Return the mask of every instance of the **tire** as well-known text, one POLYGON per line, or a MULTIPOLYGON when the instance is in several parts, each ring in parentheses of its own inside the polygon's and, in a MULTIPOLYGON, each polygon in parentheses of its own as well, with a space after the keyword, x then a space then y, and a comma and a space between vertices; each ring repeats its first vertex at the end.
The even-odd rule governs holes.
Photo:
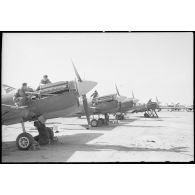
POLYGON ((92 119, 94 120, 91 120, 91 126, 93 127, 97 127, 98 125, 98 121, 96 119, 92 119))
POLYGON ((23 133, 19 134, 19 135, 16 140, 16 143, 19 150, 28 150, 31 146, 34 140, 33 136, 31 134, 24 132, 26 133, 23 133))
POLYGON ((149 118, 149 115, 146 113, 144 113, 144 117, 149 118))

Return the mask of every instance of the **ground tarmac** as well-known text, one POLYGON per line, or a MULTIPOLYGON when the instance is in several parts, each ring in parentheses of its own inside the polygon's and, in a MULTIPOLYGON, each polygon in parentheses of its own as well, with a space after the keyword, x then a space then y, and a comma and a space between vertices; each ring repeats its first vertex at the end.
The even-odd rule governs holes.
MULTIPOLYGON (((194 130, 193 112, 158 112, 159 118, 144 118, 143 113, 133 114, 128 114, 126 120, 121 121, 117 124, 111 122, 109 126, 104 126, 96 128, 86 129, 86 119, 70 118, 61 118, 49 120, 47 122, 47 126, 53 127, 54 125, 58 127, 59 132, 54 134, 59 138, 57 143, 44 146, 41 146, 40 150, 19 151, 16 146, 15 139, 22 131, 21 124, 6 126, 2 126, 2 162, 84 162, 164 162, 168 161, 173 162, 189 162, 194 160, 194 130)), ((25 123, 27 131, 33 135, 37 135, 37 131, 34 127, 32 123, 25 123)))

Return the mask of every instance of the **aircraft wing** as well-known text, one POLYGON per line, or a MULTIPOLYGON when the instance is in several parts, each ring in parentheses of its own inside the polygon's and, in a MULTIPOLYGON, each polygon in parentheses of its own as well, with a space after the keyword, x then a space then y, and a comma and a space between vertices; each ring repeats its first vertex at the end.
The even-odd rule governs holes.
POLYGON ((172 106, 159 106, 160 109, 174 109, 175 107, 174 106, 170 107, 172 106))
POLYGON ((5 125, 13 124, 17 121, 18 122, 20 122, 22 118, 26 118, 29 114, 30 112, 27 108, 27 106, 18 107, 4 104, 2 104, 2 112, 1 110, 2 114, 2 124, 5 125))

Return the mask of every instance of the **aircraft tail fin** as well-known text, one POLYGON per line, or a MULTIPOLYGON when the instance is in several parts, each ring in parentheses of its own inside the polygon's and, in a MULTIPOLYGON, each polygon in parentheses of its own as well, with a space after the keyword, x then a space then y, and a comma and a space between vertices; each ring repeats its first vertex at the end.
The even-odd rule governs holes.
POLYGON ((8 85, 4 84, 2 85, 4 90, 5 90, 6 93, 10 93, 12 91, 16 89, 8 85))

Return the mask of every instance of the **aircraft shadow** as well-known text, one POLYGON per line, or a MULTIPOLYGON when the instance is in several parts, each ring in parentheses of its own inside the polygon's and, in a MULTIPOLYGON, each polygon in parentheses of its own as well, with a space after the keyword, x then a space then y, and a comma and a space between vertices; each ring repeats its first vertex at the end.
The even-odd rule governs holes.
POLYGON ((48 125, 49 123, 49 125, 56 124, 62 124, 62 122, 47 122, 44 124, 48 125))
POLYGON ((69 156, 68 158, 68 154, 66 159, 63 160, 67 161, 75 152, 98 152, 111 150, 114 151, 133 152, 173 152, 177 153, 188 152, 187 149, 189 147, 172 147, 168 149, 158 148, 137 147, 131 147, 119 145, 99 144, 86 144, 90 141, 97 138, 104 134, 98 133, 85 133, 83 134, 78 134, 66 136, 62 136, 62 139, 59 140, 60 144, 66 146, 65 148, 65 152, 68 151, 69 156))
MULTIPOLYGON (((15 141, 11 142, 6 142, 2 143, 4 144, 2 148, 2 157, 5 156, 10 156, 15 153, 13 152, 19 153, 23 153, 23 157, 24 161, 26 161, 25 154, 29 154, 29 153, 33 155, 29 160, 28 158, 28 162, 67 162, 72 156, 76 152, 97 152, 106 151, 139 152, 175 152, 177 153, 188 152, 187 149, 189 147, 172 147, 168 149, 158 148, 136 147, 131 146, 131 147, 119 145, 99 144, 89 144, 87 143, 103 135, 103 133, 78 133, 80 134, 68 135, 58 136, 59 141, 57 143, 48 145, 46 146, 41 146, 41 149, 37 151, 20 151, 16 148, 15 141), (52 160, 51 158, 52 155, 52 160)), ((20 162, 24 162, 23 161, 20 157, 20 162)), ((77 157, 79 162, 82 162, 80 161, 79 161, 79 157, 77 157)), ((15 162, 13 158, 12 162, 15 162)))
POLYGON ((53 144, 43 146, 42 145, 40 150, 32 151, 34 150, 22 151, 18 150, 17 146, 16 145, 16 141, 2 142, 2 150, 1 148, 2 154, 2 162, 8 162, 6 163, 13 162, 57 162, 49 159, 50 154, 55 154, 56 158, 57 159, 62 156, 63 156, 63 160, 59 161, 60 162, 66 162, 73 154, 75 152, 78 150, 80 145, 84 145, 88 142, 99 137, 103 135, 103 133, 78 133, 80 134, 58 136, 58 142, 57 142, 53 144), (14 158, 10 161, 7 161, 3 160, 4 157, 9 156, 12 158, 11 156, 15 155, 17 156, 18 154, 22 155, 23 159, 21 157, 19 160, 14 158), (29 153, 33 155, 30 159, 26 160, 25 156, 30 154, 29 153), (41 160, 40 157, 40 153, 41 155, 41 160))
POLYGON ((129 119, 120 120, 120 123, 126 123, 133 122, 139 119, 135 118, 131 118, 129 119))
MULTIPOLYGON (((119 124, 111 124, 107 125, 103 125, 99 127, 91 127, 90 130, 91 130, 94 131, 92 130, 101 131, 110 131, 119 126, 119 124)), ((87 128, 87 125, 81 125, 82 127, 87 128)))
POLYGON ((128 127, 137 127, 141 128, 139 127, 143 128, 145 127, 148 128, 153 128, 164 127, 166 126, 152 126, 142 125, 144 126, 138 125, 128 125, 128 127))

